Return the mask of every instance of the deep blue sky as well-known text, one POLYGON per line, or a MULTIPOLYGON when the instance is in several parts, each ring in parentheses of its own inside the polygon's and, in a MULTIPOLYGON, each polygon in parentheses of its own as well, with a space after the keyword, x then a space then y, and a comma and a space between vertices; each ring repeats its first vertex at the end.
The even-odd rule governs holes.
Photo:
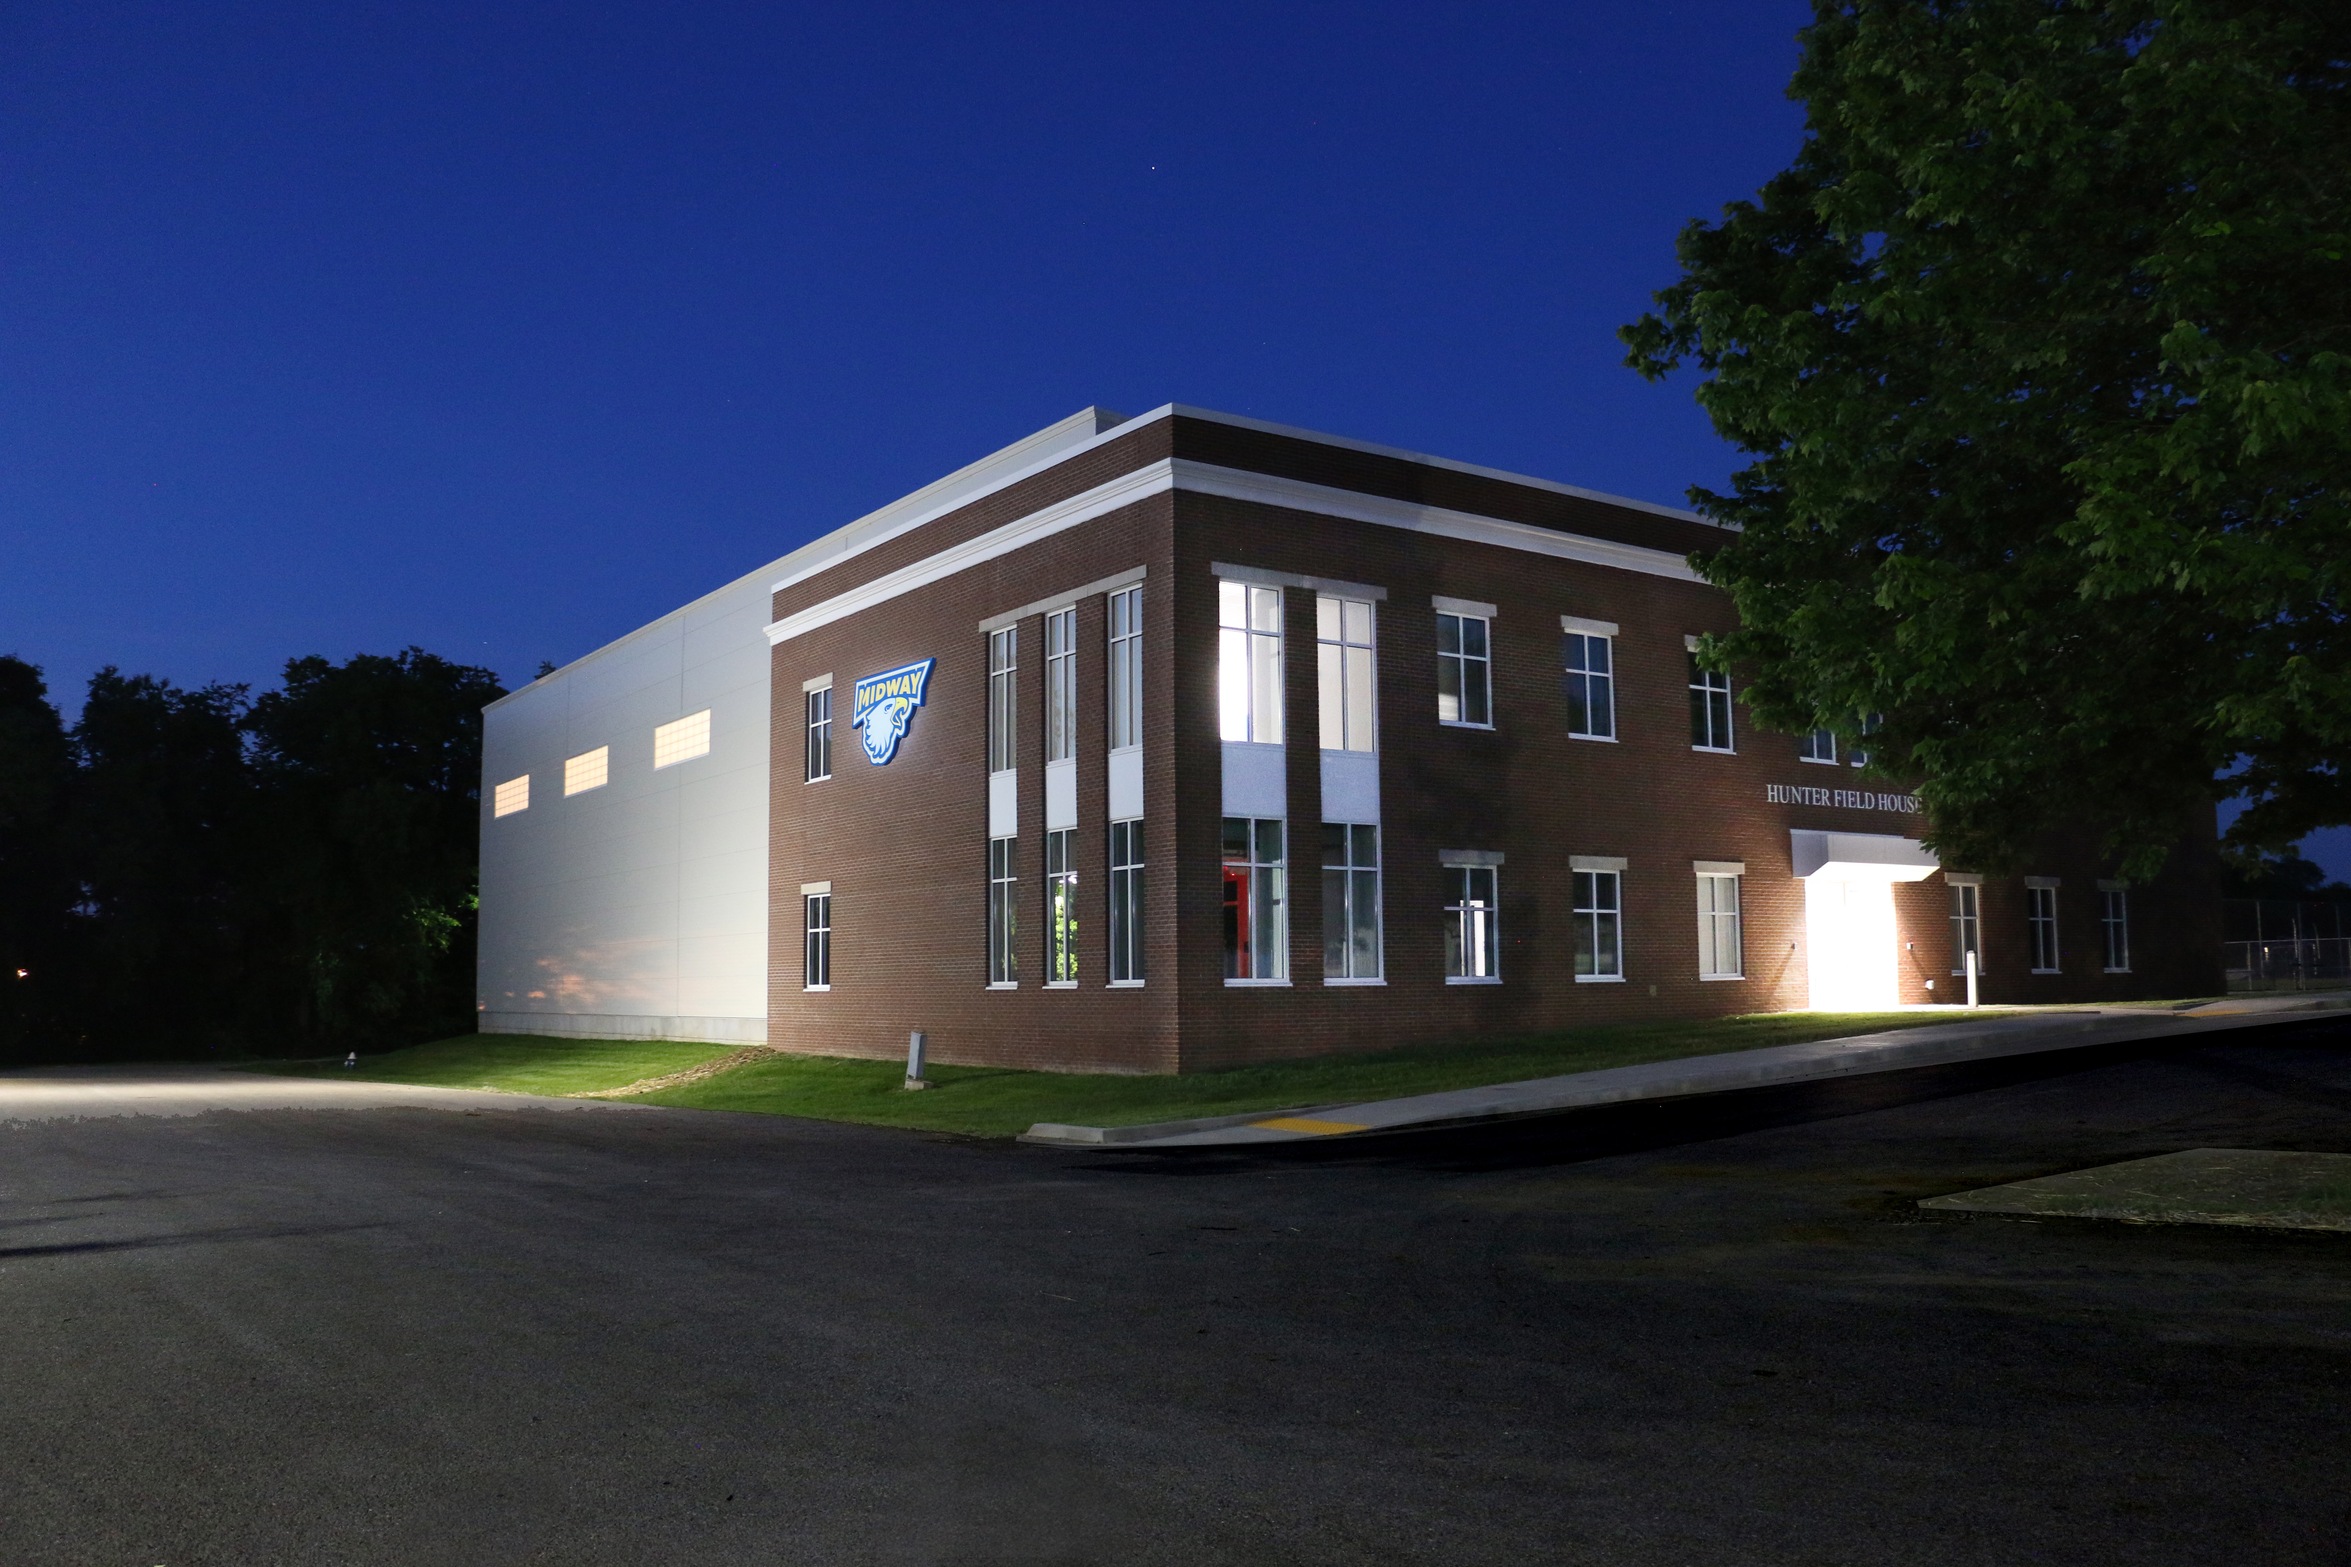
POLYGON ((20 0, 0 11, 0 647, 44 665, 69 712, 97 666, 268 685, 287 656, 425 647, 522 681, 1077 407, 1198 403, 1670 502, 1734 466, 1680 382, 1652 388, 1624 369, 1614 331, 1672 277, 1676 229, 1750 191, 1794 151, 1801 111, 1783 97, 1803 0, 1667 5, 973 5, 81 4, 20 0))

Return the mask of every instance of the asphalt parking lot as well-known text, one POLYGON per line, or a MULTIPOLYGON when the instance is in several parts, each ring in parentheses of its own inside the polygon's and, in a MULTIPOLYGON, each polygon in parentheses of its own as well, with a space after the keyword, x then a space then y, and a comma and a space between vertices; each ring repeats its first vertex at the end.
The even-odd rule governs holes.
POLYGON ((2189 1146, 2351 1150, 2351 1030, 2340 1023, 2102 1065, 1867 1110, 1821 1097, 1460 1141, 1273 1162, 1072 1154, 758 1117, 657 1110, 514 1114, 414 1105, 0 1122, 0 1563, 394 1563, 2351 1563, 2351 1236, 1921 1214, 1920 1197, 2189 1146))

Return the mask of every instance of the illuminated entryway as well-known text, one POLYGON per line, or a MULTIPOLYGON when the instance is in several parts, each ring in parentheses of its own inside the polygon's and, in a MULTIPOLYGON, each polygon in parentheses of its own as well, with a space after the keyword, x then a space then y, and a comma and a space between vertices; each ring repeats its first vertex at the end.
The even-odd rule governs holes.
POLYGON ((1920 842, 1895 835, 1834 833, 1800 830, 1791 833, 1794 869, 1805 885, 1810 1006, 1816 1010, 1878 1010, 1899 1004, 1899 945, 1892 890, 1893 883, 1923 880, 1940 868, 1935 856, 1920 842))

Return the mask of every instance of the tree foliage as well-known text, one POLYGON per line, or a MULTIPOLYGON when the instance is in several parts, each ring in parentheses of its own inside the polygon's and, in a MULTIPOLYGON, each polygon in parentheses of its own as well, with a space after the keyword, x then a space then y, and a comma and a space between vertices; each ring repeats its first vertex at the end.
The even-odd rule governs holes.
POLYGON ((2133 871, 2151 871, 2191 813, 2242 787, 2253 799, 2234 836, 2272 846, 2351 817, 2351 643, 2343 596, 2351 529, 2351 6, 2213 0, 1818 0, 1790 93, 1807 104, 1807 138, 1791 167, 1679 241, 1683 275, 1625 335, 1632 365, 1654 379, 1692 360, 1715 427, 1753 457, 1726 493, 1693 492, 1702 510, 1742 531, 1700 569, 1735 596, 1744 628, 1711 651, 1748 670, 1747 700, 1766 723, 1858 735, 1863 715, 1880 715, 1869 745, 1882 770, 1916 777, 1946 860, 1997 869, 2043 832, 2092 817, 2133 871))

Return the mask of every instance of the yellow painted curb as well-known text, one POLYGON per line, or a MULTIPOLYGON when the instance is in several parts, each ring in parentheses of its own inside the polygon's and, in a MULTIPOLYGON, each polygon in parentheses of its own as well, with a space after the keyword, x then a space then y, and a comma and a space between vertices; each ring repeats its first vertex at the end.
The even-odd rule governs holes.
POLYGON ((1256 1128, 1316 1135, 1330 1135, 1367 1130, 1367 1125, 1302 1117, 1279 1117, 1249 1124, 1256 1128))

